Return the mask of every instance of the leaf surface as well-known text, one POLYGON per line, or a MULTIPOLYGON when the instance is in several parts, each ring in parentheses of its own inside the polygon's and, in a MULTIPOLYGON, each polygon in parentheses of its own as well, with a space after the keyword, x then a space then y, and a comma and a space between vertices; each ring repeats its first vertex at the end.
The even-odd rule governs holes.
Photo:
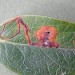
MULTIPOLYGON (((33 16, 22 16, 23 19, 26 24, 28 24, 29 27, 32 32, 34 32, 34 35, 31 34, 33 33, 29 33, 30 37, 33 42, 37 42, 36 35, 35 35, 37 30, 42 26, 47 26, 45 25, 53 26, 57 28, 59 33, 57 37, 57 41, 60 43, 60 47, 56 49, 54 48, 50 48, 36 47, 28 45, 26 39, 24 35, 24 30, 23 26, 21 26, 21 30, 20 34, 19 34, 15 37, 8 41, 1 39, 0 42, 0 62, 6 66, 13 71, 20 74, 21 75, 61 75, 62 73, 66 75, 74 75, 75 73, 75 24, 73 23, 71 23, 55 19, 49 17, 33 16)), ((15 33, 16 33, 18 29, 17 27, 17 23, 15 21, 11 23, 7 25, 6 24, 6 28, 2 35, 6 37, 10 37, 11 36, 15 33)), ((3 27, 1 24, 0 28, 0 32, 1 31, 3 27)))

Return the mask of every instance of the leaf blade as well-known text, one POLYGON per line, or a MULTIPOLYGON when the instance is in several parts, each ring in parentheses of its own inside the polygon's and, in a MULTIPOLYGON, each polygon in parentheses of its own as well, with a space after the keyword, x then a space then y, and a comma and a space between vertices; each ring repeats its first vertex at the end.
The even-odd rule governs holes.
MULTIPOLYGON (((48 48, 36 47, 27 45, 26 39, 25 39, 23 27, 21 25, 21 33, 15 37, 10 40, 10 42, 8 41, 3 40, 3 42, 1 38, 0 43, 0 63, 2 63, 12 70, 13 71, 18 73, 22 75, 51 75, 59 75, 66 72, 66 75, 73 74, 75 74, 75 63, 74 65, 75 61, 75 24, 73 23, 66 22, 64 21, 58 20, 48 17, 32 16, 22 16, 23 19, 25 23, 27 23, 31 31, 35 33, 34 35, 35 37, 36 32, 41 26, 48 25, 53 26, 57 28, 59 33, 57 39, 57 40, 60 44, 60 48, 54 49, 56 48, 48 48)), ((8 35, 8 37, 15 33, 17 31, 16 26, 17 28, 16 22, 14 22, 12 23, 7 25, 6 32, 5 30, 4 34, 7 38, 8 35), (7 31, 11 30, 10 31, 10 32, 7 31)), ((37 41, 36 37, 33 38, 32 34, 29 34, 31 39, 33 42, 37 42, 37 41)), ((1 31, 2 27, 1 25, 0 29, 1 31)))
POLYGON ((5 63, 8 68, 16 70, 14 71, 16 72, 20 72, 21 74, 22 75, 26 74, 27 75, 31 75, 35 74, 36 71, 36 75, 40 75, 41 74, 46 75, 47 73, 47 75, 51 74, 52 75, 56 75, 57 72, 57 75, 61 74, 61 69, 63 73, 64 72, 66 71, 66 73, 71 72, 71 73, 74 72, 75 68, 75 49, 69 50, 71 49, 66 49, 62 48, 54 49, 55 48, 49 49, 48 48, 46 49, 47 48, 36 47, 25 45, 16 44, 7 42, 2 42, 0 43, 1 49, 1 53, 2 55, 0 59, 1 60, 0 62, 5 63), (4 47, 1 46, 1 44, 5 46, 6 47, 4 51, 3 50, 4 47), (6 61, 3 61, 3 59, 5 60, 6 58, 6 61), (14 59, 14 63, 13 61, 14 59))

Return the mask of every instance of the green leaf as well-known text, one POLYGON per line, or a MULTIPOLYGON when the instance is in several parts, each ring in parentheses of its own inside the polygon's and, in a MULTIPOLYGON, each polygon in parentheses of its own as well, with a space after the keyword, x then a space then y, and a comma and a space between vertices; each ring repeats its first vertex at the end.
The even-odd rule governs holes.
MULTIPOLYGON (((66 75, 74 75, 75 73, 75 24, 73 23, 71 23, 55 19, 49 17, 33 16, 22 16, 23 19, 25 23, 27 23, 31 31, 34 32, 34 38, 31 33, 29 34, 31 39, 33 42, 37 42, 37 40, 35 36, 37 30, 42 26, 48 25, 53 26, 57 28, 59 33, 57 37, 57 41, 60 43, 60 47, 58 48, 50 48, 36 47, 28 45, 26 39, 24 35, 24 31, 23 26, 21 26, 21 30, 20 34, 8 41, 4 40, 1 39, 0 42, 0 63, 4 64, 7 67, 13 71, 21 75, 63 75, 61 74, 66 75)), ((11 36, 15 33, 17 32, 17 25, 15 21, 11 23, 7 25, 6 24, 6 28, 2 35, 6 37, 10 37, 11 36)), ((3 27, 3 26, 1 24, 0 29, 1 31, 3 27)))

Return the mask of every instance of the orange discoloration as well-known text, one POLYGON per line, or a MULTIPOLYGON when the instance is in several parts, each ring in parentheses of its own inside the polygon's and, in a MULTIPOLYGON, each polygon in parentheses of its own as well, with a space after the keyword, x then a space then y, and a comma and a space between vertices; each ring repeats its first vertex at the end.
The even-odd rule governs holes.
POLYGON ((48 38, 50 41, 51 42, 55 42, 56 40, 56 39, 58 32, 56 28, 52 26, 45 26, 41 27, 36 33, 36 36, 38 40, 42 42, 45 38, 47 35, 44 34, 47 33, 48 33, 48 38))
POLYGON ((10 39, 15 37, 16 36, 20 33, 20 28, 21 30, 20 26, 21 24, 24 28, 25 36, 28 43, 30 45, 38 46, 43 47, 49 48, 53 47, 58 48, 59 46, 58 42, 56 42, 56 39, 58 32, 56 28, 52 26, 42 26, 36 33, 36 39, 38 39, 38 42, 31 42, 30 36, 29 35, 29 31, 31 34, 31 32, 28 26, 23 20, 21 17, 17 17, 13 19, 12 20, 7 22, 4 24, 2 25, 4 26, 1 32, 0 33, 0 38, 7 40, 11 40, 10 39), (5 29, 6 25, 12 23, 14 21, 18 22, 17 23, 18 28, 17 33, 16 33, 10 37, 8 38, 3 37, 2 35, 5 29))

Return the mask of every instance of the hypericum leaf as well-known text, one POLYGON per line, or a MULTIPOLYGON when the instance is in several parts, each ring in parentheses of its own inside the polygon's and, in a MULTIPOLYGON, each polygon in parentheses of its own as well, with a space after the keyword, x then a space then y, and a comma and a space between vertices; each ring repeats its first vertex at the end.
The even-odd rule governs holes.
MULTIPOLYGON (((20 34, 8 41, 11 41, 9 42, 1 39, 0 44, 0 62, 6 66, 13 71, 20 74, 21 75, 63 75, 61 74, 66 75, 74 75, 75 73, 75 24, 59 20, 53 19, 49 17, 33 16, 22 16, 23 19, 25 23, 27 23, 31 31, 34 32, 34 38, 30 32, 30 37, 33 42, 37 42, 37 40, 35 36, 37 30, 42 26, 48 25, 53 26, 57 28, 59 33, 57 39, 57 40, 60 44, 60 47, 56 49, 54 48, 50 48, 36 47, 27 45, 27 42, 25 37, 24 34, 23 26, 21 26, 21 30, 20 34)), ((8 37, 12 36, 17 30, 17 25, 15 21, 13 23, 6 25, 6 28, 3 34, 3 36, 8 37)), ((1 31, 3 26, 1 24, 0 31, 1 31)))

